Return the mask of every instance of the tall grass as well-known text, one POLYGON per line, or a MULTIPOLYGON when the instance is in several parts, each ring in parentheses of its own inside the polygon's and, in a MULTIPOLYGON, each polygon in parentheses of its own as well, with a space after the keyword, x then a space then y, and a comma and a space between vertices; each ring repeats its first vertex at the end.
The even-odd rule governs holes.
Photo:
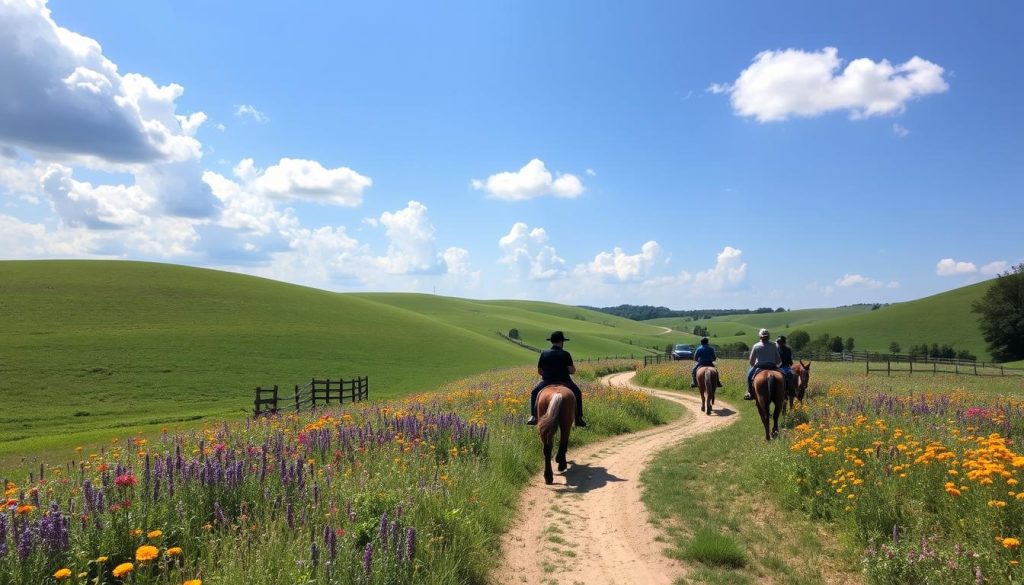
MULTIPOLYGON (((499 537, 513 511, 519 489, 539 468, 541 454, 535 428, 525 426, 527 391, 535 377, 529 369, 496 371, 447 386, 442 392, 415 395, 396 401, 304 415, 221 423, 198 431, 162 434, 158 439, 113 440, 107 447, 62 464, 25 471, 25 477, 6 480, 0 524, 0 582, 12 585, 34 585, 57 581, 94 585, 122 583, 176 585, 195 579, 207 583, 273 585, 282 583, 351 584, 418 583, 441 584, 483 583, 493 563, 499 537)), ((639 393, 583 383, 590 428, 573 433, 573 444, 666 421, 672 409, 639 393)))

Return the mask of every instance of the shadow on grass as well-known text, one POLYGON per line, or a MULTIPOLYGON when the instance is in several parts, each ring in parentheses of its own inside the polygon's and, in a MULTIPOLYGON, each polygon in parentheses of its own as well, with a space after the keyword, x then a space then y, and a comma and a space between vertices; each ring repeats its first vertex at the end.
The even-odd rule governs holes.
POLYGON ((580 464, 570 461, 570 467, 562 474, 566 481, 566 487, 570 491, 577 493, 586 493, 596 489, 599 489, 611 482, 620 482, 626 480, 609 473, 605 467, 580 464))

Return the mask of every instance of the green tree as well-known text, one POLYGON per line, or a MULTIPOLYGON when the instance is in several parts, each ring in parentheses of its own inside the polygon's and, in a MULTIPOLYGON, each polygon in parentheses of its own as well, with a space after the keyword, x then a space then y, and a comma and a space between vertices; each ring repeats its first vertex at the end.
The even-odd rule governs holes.
POLYGON ((842 352, 844 348, 843 340, 840 336, 835 336, 829 341, 828 348, 833 352, 842 352))
POLYGON ((988 345, 989 352, 996 361, 1012 361, 1024 358, 1024 263, 1020 263, 996 278, 983 297, 972 305, 972 310, 980 315, 979 324, 988 345))
POLYGON ((518 329, 514 328, 513 328, 509 330, 508 335, 509 338, 518 340, 520 338, 518 329))
POLYGON ((892 341, 889 345, 889 349, 890 353, 895 354, 896 354, 900 353, 901 347, 899 343, 895 341, 892 341))
POLYGON ((811 338, 809 333, 802 329, 798 329, 791 332, 788 336, 788 343, 794 351, 802 351, 810 342, 811 338))
POLYGON ((852 352, 855 346, 855 341, 853 337, 848 337, 844 342, 843 346, 844 350, 852 352))

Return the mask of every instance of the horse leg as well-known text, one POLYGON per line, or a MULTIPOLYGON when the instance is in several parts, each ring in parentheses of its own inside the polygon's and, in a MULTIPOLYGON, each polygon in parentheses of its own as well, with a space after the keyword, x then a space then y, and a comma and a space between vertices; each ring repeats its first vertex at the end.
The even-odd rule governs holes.
POLYGON ((785 401, 785 393, 775 398, 774 403, 775 404, 773 416, 773 422, 772 437, 778 437, 779 433, 779 425, 778 423, 781 412, 784 410, 786 402, 785 401))
POLYGON ((701 398, 701 411, 704 411, 706 408, 706 392, 703 383, 699 379, 698 386, 701 398))
POLYGON ((567 468, 567 461, 566 456, 571 425, 571 420, 561 426, 559 447, 556 457, 556 461, 558 464, 558 472, 564 472, 567 468))
POLYGON ((544 475, 545 483, 549 485, 553 483, 553 473, 551 464, 552 450, 552 442, 551 438, 544 441, 543 447, 545 463, 544 475))

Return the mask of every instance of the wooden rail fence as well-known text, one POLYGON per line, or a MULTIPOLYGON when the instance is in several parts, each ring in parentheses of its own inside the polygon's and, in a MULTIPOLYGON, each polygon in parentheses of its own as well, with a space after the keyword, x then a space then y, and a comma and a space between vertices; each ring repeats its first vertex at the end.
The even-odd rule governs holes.
MULTIPOLYGON (((986 376, 1024 376, 1024 370, 1006 367, 996 363, 971 360, 926 357, 901 354, 887 354, 879 352, 853 352, 799 353, 794 352, 794 359, 816 361, 864 362, 867 375, 885 372, 887 376, 896 373, 906 373, 910 375, 920 373, 986 376)), ((644 366, 674 361, 670 353, 644 357, 644 366)), ((718 359, 747 359, 750 354, 745 352, 717 352, 718 359)))
POLYGON ((342 379, 333 380, 313 378, 304 385, 294 385, 294 392, 288 396, 282 396, 277 384, 270 388, 255 387, 254 416, 280 413, 285 407, 299 413, 304 408, 315 410, 318 404, 328 405, 334 402, 338 404, 359 402, 368 399, 369 394, 368 377, 364 376, 346 380, 342 379))

